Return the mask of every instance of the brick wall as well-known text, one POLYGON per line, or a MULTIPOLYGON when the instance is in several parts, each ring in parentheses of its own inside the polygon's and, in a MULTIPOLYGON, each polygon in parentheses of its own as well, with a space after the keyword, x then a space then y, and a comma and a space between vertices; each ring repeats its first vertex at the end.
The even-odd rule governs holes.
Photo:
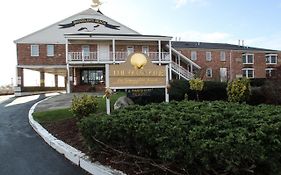
POLYGON ((254 70, 255 78, 264 78, 266 77, 266 73, 265 69, 268 68, 273 68, 281 65, 281 53, 279 52, 272 52, 274 53, 278 53, 278 64, 276 65, 267 65, 265 60, 265 56, 268 52, 257 51, 253 52, 248 52, 236 50, 220 50, 214 49, 210 50, 204 49, 196 49, 184 48, 182 49, 177 49, 184 55, 189 58, 191 58, 191 51, 196 51, 197 53, 197 60, 193 61, 197 64, 202 68, 200 72, 200 77, 204 79, 204 80, 208 80, 219 81, 220 79, 220 68, 227 68, 227 71, 228 79, 232 79, 236 78, 236 76, 242 75, 242 69, 245 68, 253 68, 254 70), (254 64, 243 64, 242 59, 242 54, 245 53, 253 53, 254 55, 254 64), (207 68, 211 68, 213 74, 211 78, 206 76, 206 70, 207 68), (221 61, 220 59, 220 55, 221 51, 225 52, 226 56, 226 60, 225 61, 221 61), (206 52, 211 52, 212 57, 212 61, 207 61, 206 58, 206 52))
POLYGON ((54 56, 50 57, 47 56, 47 45, 45 44, 39 44, 39 56, 35 57, 32 57, 31 54, 31 44, 17 44, 17 48, 18 64, 21 65, 61 65, 66 64, 65 59, 65 45, 61 44, 55 44, 54 47, 54 56))
MULTIPOLYGON (((62 65, 66 64, 65 59, 65 45, 63 44, 55 44, 54 47, 54 56, 51 57, 47 56, 47 44, 39 44, 39 56, 31 56, 31 44, 17 44, 17 48, 18 62, 19 65, 62 65)), ((148 42, 147 45, 144 43, 130 43, 127 45, 121 42, 120 44, 116 45, 116 52, 127 52, 127 47, 129 46, 133 46, 135 50, 135 52, 142 52, 142 46, 148 46, 150 52, 157 52, 159 46, 154 43, 148 42)), ((90 52, 96 52, 97 50, 97 44, 69 44, 69 52, 81 52, 82 50, 82 46, 85 45, 89 45, 90 47, 90 52)), ((110 51, 112 51, 112 45, 110 45, 110 51)))

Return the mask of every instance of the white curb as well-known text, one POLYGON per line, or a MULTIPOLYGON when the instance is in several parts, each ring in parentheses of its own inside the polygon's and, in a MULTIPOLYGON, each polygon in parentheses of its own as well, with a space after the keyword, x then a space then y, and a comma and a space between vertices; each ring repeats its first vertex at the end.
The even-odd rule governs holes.
POLYGON ((91 161, 85 154, 60 140, 59 140, 51 134, 45 129, 37 122, 34 120, 32 115, 35 109, 38 104, 55 96, 52 96, 38 102, 31 107, 29 111, 29 122, 30 124, 37 133, 43 138, 45 142, 58 152, 63 155, 74 164, 81 167, 81 168, 90 173, 96 175, 126 175, 126 174, 120 171, 112 169, 111 167, 104 166, 97 162, 91 162, 91 161))

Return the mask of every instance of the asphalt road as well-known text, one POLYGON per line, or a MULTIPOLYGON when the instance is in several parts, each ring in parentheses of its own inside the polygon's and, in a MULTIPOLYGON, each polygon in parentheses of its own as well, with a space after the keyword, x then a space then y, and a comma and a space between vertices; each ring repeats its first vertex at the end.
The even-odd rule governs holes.
POLYGON ((85 175, 86 173, 78 167, 74 165, 46 144, 42 138, 38 135, 36 133, 29 124, 28 119, 28 112, 32 105, 38 101, 43 99, 44 95, 37 95, 33 96, 16 98, 14 97, 5 101, 0 102, 0 175, 85 175))

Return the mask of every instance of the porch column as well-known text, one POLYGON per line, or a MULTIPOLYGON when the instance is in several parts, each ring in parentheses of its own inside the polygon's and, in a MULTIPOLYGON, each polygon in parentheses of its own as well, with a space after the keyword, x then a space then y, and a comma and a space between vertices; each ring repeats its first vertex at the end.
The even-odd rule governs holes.
POLYGON ((113 58, 113 63, 115 64, 116 57, 115 52, 116 54, 115 40, 114 38, 112 41, 112 52, 113 56, 112 54, 113 58))
POLYGON ((70 93, 70 71, 68 57, 68 43, 69 45, 68 39, 66 39, 65 50, 66 54, 65 52, 66 58, 67 72, 66 81, 67 79, 66 84, 66 93, 70 93))
POLYGON ((161 54, 162 56, 161 51, 161 40, 158 40, 158 53, 159 65, 161 65, 161 54))
POLYGON ((22 88, 24 85, 23 81, 24 83, 24 77, 23 68, 18 68, 17 66, 16 77, 17 75, 16 79, 17 77, 16 86, 22 88))
POLYGON ((171 39, 169 42, 169 55, 170 59, 169 64, 169 80, 172 80, 172 65, 171 67, 172 59, 172 50, 171 39))
POLYGON ((40 87, 45 87, 45 72, 44 71, 40 71, 40 87))
POLYGON ((58 88, 58 75, 54 75, 54 77, 55 87, 58 88))

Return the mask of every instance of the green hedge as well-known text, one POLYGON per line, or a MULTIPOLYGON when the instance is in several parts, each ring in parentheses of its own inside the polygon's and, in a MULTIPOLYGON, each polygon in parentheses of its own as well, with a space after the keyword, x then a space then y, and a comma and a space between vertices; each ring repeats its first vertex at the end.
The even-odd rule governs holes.
MULTIPOLYGON (((227 87, 227 83, 223 82, 210 81, 206 81, 205 80, 203 89, 199 94, 199 99, 202 100, 213 101, 218 100, 222 100, 227 101, 227 93, 226 89, 227 87)), ((185 80, 174 80, 170 82, 171 87, 169 90, 170 101, 181 101, 187 98, 190 100, 196 100, 196 95, 195 91, 190 90, 189 82, 185 80)), ((142 96, 128 96, 136 103, 134 104, 145 105, 151 103, 157 103, 162 102, 166 99, 164 95, 165 91, 164 89, 153 89, 153 90, 146 94, 142 96)))
POLYGON ((180 169, 185 169, 188 173, 193 175, 202 174, 239 174, 280 174, 281 170, 281 108, 272 106, 264 105, 255 107, 244 104, 229 103, 223 102, 202 102, 184 101, 178 102, 155 104, 143 106, 132 106, 122 110, 114 112, 111 116, 105 115, 92 117, 83 119, 79 126, 84 137, 89 146, 95 150, 99 150, 103 149, 93 140, 93 137, 117 149, 125 149, 129 153, 158 160, 162 163, 172 163, 171 165, 180 169))

